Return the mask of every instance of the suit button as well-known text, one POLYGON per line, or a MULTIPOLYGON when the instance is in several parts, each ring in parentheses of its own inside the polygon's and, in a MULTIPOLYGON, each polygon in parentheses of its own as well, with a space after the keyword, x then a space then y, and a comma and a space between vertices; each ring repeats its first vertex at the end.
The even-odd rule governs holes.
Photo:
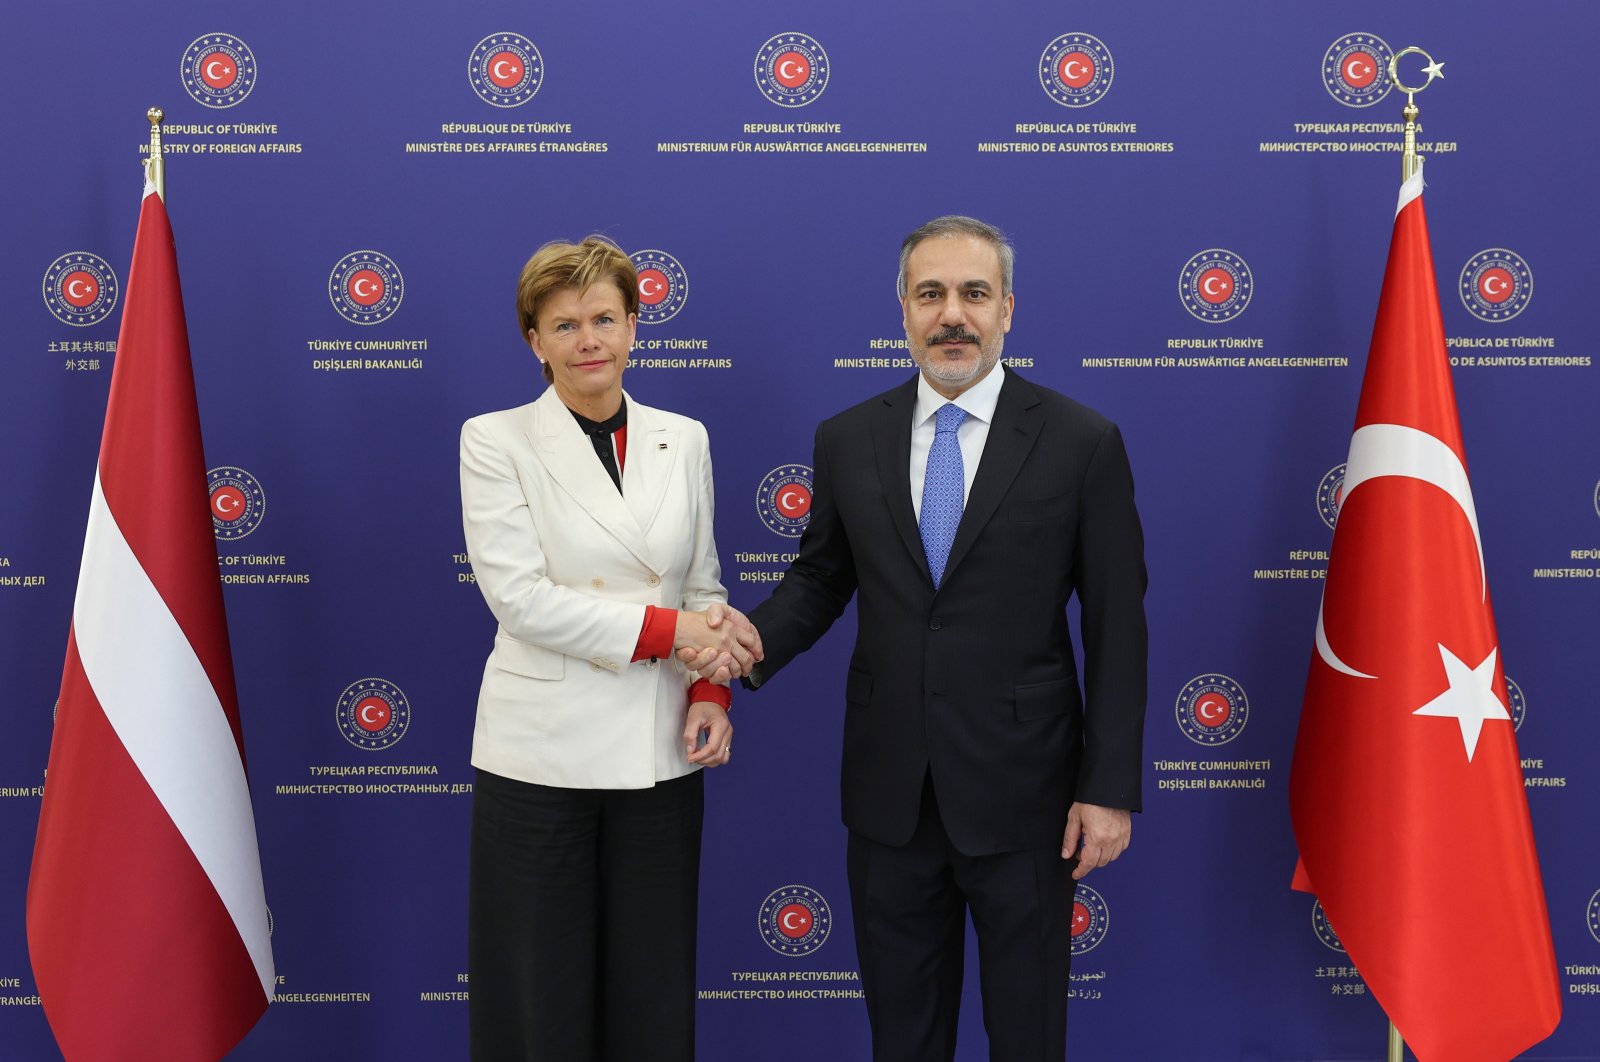
POLYGON ((930 619, 929 628, 932 630, 936 631, 940 630, 942 626, 941 619, 935 616, 930 619))
POLYGON ((592 662, 590 666, 592 671, 598 673, 604 670, 600 664, 592 662))
POLYGON ((660 577, 652 573, 645 579, 646 585, 653 588, 659 586, 661 582, 660 577))
POLYGON ((593 577, 590 584, 595 588, 602 588, 604 585, 604 579, 599 577, 593 577))

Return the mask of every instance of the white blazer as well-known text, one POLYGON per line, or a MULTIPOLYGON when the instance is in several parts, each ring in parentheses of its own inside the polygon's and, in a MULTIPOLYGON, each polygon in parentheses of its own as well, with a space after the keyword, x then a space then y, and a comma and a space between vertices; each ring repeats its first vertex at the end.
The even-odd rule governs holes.
POLYGON ((699 610, 726 599, 714 540, 712 475, 707 432, 696 420, 638 404, 624 394, 629 410, 621 493, 553 387, 531 404, 470 419, 463 426, 460 446, 462 507, 466 542, 477 584, 500 626, 483 674, 470 760, 475 767, 509 778, 557 787, 639 789, 699 769, 687 761, 682 739, 691 675, 675 657, 631 663, 648 605, 699 610))

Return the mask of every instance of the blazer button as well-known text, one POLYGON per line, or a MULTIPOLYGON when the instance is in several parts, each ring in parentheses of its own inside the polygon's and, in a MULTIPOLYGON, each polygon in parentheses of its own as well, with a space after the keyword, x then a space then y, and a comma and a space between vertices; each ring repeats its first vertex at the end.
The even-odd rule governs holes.
POLYGON ((593 577, 590 584, 595 588, 602 588, 604 585, 604 579, 599 577, 593 577))
POLYGON ((932 630, 936 631, 940 630, 942 626, 941 619, 935 616, 930 619, 929 628, 932 630))
POLYGON ((648 575, 645 581, 647 585, 652 588, 660 586, 661 581, 660 577, 653 573, 648 575))

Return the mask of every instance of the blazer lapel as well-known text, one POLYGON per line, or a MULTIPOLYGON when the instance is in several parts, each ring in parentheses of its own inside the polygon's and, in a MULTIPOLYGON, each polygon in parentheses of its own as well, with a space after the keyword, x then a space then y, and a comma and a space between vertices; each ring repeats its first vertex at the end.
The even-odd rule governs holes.
POLYGON ((950 575, 995 513, 1032 448, 1042 427, 1038 398, 1029 385, 1007 370, 978 469, 946 564, 944 582, 948 583, 950 575))
POLYGON ((551 478, 620 543, 642 562, 653 567, 645 541, 638 522, 595 454, 591 441, 583 433, 552 387, 547 389, 536 403, 530 441, 551 478))
POLYGON ((909 477, 910 439, 917 392, 917 376, 906 384, 886 394, 873 422, 873 440, 881 489, 893 522, 914 562, 931 584, 931 579, 911 498, 909 477))
POLYGON ((653 409, 637 404, 625 395, 629 408, 626 454, 622 475, 623 485, 622 497, 638 528, 647 533, 659 513, 680 459, 679 432, 656 417, 653 409))

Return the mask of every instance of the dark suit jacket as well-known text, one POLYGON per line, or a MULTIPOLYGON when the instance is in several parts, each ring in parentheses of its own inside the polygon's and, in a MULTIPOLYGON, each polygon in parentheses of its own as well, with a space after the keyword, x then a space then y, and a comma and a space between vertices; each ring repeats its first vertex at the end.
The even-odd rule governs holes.
POLYGON ((750 613, 764 640, 765 660, 745 684, 758 687, 819 638, 858 592, 858 635, 847 678, 841 809, 847 827, 881 844, 903 845, 916 827, 923 780, 930 769, 945 829, 958 849, 971 856, 1060 845, 1071 801, 1138 810, 1146 679, 1143 540, 1125 448, 1116 425, 1087 407, 1006 371, 995 415, 939 590, 932 585, 912 505, 907 471, 916 379, 823 421, 816 434, 812 509, 797 559, 772 597, 750 613), (1079 596, 1085 665, 1081 692, 1065 607, 1074 591, 1079 596))

